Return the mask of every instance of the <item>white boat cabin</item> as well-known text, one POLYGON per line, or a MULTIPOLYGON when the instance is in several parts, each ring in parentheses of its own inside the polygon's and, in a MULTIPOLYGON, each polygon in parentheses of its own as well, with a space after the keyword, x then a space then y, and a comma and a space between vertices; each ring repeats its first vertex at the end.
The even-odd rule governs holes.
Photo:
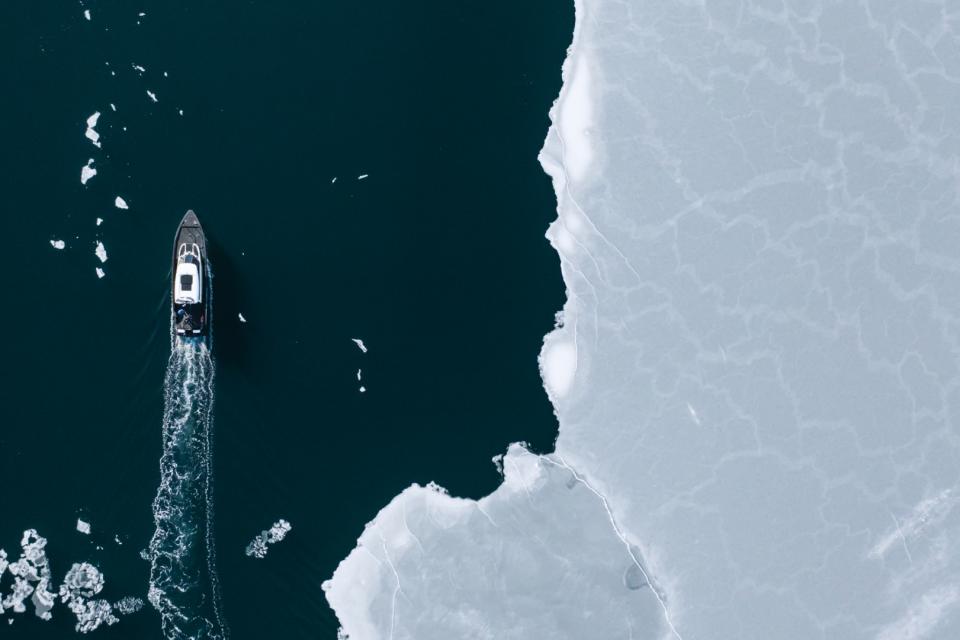
POLYGON ((177 264, 175 276, 175 286, 174 299, 177 304, 196 304, 202 302, 202 294, 201 261, 200 250, 197 244, 191 244, 183 243, 178 250, 177 264))

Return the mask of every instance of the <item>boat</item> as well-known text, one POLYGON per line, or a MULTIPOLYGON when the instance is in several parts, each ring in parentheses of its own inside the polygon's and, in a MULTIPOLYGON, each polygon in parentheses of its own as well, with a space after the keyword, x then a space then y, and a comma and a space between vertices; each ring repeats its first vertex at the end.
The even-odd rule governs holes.
POLYGON ((179 225, 175 238, 173 257, 172 308, 176 332, 177 336, 205 338, 209 331, 209 306, 210 293, 209 270, 205 235, 196 214, 192 210, 188 210, 179 225))

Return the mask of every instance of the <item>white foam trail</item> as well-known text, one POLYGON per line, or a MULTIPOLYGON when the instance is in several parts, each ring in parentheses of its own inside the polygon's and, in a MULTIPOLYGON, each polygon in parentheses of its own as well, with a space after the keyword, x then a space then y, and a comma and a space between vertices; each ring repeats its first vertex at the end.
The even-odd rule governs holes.
POLYGON ((214 363, 208 342, 194 338, 179 339, 176 335, 171 313, 171 351, 164 384, 163 452, 160 461, 161 482, 153 506, 156 529, 150 543, 148 556, 151 566, 148 599, 161 615, 163 635, 169 640, 217 640, 229 637, 219 609, 219 589, 214 564, 214 549, 212 537, 212 412, 214 397, 214 363))

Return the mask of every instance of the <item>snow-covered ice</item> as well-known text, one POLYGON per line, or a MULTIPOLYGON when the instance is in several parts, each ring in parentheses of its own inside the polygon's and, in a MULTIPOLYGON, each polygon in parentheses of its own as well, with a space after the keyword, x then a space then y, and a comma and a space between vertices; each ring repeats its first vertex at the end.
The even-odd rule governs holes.
POLYGON ((265 557, 268 551, 268 546, 283 540, 292 528, 289 522, 283 519, 279 519, 270 529, 264 530, 247 545, 245 552, 247 556, 253 557, 261 559, 265 557))
POLYGON ((351 339, 363 353, 367 353, 368 349, 365 345, 363 340, 358 338, 351 338, 351 339))
POLYGON ((154 92, 147 90, 146 92, 151 101, 155 103, 158 101, 156 96, 154 92))
POLYGON ((91 11, 88 9, 83 10, 83 14, 86 20, 89 21, 92 19, 91 16, 91 11))
POLYGON ((244 317, 242 313, 238 313, 238 318, 241 323, 246 323, 247 321, 245 317, 244 317))
POLYGON ((96 217, 96 226, 100 226, 102 224, 103 220, 103 219, 98 217, 97 219, 96 217))
POLYGON ((960 637, 960 445, 956 416, 960 408, 960 321, 959 202, 960 43, 948 34, 956 13, 941 3, 684 3, 665 0, 578 0, 575 34, 541 160, 558 196, 558 217, 548 230, 569 293, 560 324, 545 340, 539 364, 560 424, 555 453, 539 457, 513 446, 503 460, 505 483, 482 501, 462 500, 416 486, 405 491, 377 514, 324 589, 347 635, 357 638, 588 638, 934 640, 960 637))
POLYGON ((81 533, 89 535, 91 531, 91 524, 81 519, 78 519, 76 525, 76 530, 81 533))
POLYGON ((97 171, 94 167, 93 169, 94 159, 90 158, 86 164, 81 170, 81 184, 85 185, 87 181, 94 177, 97 173, 97 171))
POLYGON ((105 275, 105 271, 101 268, 100 267, 96 267, 95 271, 98 278, 98 279, 102 279, 105 275))
POLYGON ((98 259, 103 263, 107 261, 107 253, 103 244, 103 243, 98 241, 95 248, 95 254, 98 259))
POLYGON ((125 210, 129 208, 125 200, 122 197, 118 196, 115 199, 115 206, 116 208, 125 210))
POLYGON ((66 245, 65 241, 57 239, 50 239, 50 243, 52 247, 58 250, 63 250, 66 245))
POLYGON ((99 140, 100 136, 98 132, 95 129, 101 113, 97 111, 86 119, 86 126, 85 137, 89 139, 96 147, 100 148, 101 144, 99 140))

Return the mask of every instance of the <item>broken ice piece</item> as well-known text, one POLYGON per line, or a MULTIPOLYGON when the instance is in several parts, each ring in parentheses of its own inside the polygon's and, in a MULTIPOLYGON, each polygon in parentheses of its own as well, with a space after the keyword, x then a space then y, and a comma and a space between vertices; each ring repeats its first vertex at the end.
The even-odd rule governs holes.
POLYGON ((86 20, 89 21, 91 20, 91 13, 89 9, 85 9, 87 10, 84 10, 83 14, 86 20))
POLYGON ((291 529, 290 523, 283 519, 279 519, 269 530, 264 530, 248 544, 245 551, 247 556, 259 558, 264 558, 267 553, 269 545, 282 541, 291 529))
POLYGON ((247 321, 245 318, 242 313, 238 313, 238 317, 240 322, 242 323, 246 323, 247 321))
POLYGON ((144 73, 146 70, 143 66, 135 64, 131 66, 140 73, 144 73))
POLYGON ((90 523, 84 521, 78 518, 76 525, 76 530, 81 533, 89 535, 91 531, 91 527, 90 523))
POLYGON ((100 226, 102 224, 103 220, 103 219, 98 217, 97 219, 96 217, 96 226, 100 226))
POLYGON ((180 116, 183 116, 184 114, 183 110, 181 108, 178 112, 180 116))
POLYGON ((366 392, 366 388, 364 386, 362 386, 358 388, 361 393, 365 393, 366 392))
POLYGON ((117 110, 114 104, 112 103, 110 103, 110 105, 111 109, 115 112, 117 110))
POLYGON ((358 381, 360 381, 362 377, 362 370, 360 369, 358 369, 356 375, 358 381))
POLYGON ((96 272, 98 279, 102 279, 105 275, 105 273, 103 269, 97 266, 96 271, 96 272))
POLYGON ((351 340, 354 342, 363 353, 367 353, 368 350, 364 343, 362 339, 352 338, 351 340))
POLYGON ((357 177, 357 180, 362 180, 367 178, 368 176, 368 174, 362 174, 357 177))
POLYGON ((337 177, 333 177, 331 181, 331 184, 336 183, 337 179, 337 177))
POLYGON ((81 169, 81 184, 85 185, 87 181, 93 177, 97 174, 97 170, 93 167, 94 159, 90 158, 85 166, 81 169))
POLYGON ((61 250, 65 248, 65 242, 62 240, 57 239, 53 240, 49 240, 52 247, 58 250, 61 250))
POLYGON ((87 128, 85 132, 85 137, 89 139, 93 144, 99 148, 101 147, 101 143, 99 142, 100 134, 94 129, 97 125, 97 122, 100 116, 100 112, 97 111, 86 119, 87 128))
POLYGON ((155 94, 152 91, 148 90, 146 92, 149 98, 155 103, 158 101, 155 94))
POLYGON ((104 246, 102 242, 97 242, 97 245, 95 251, 96 256, 100 259, 101 263, 107 262, 107 253, 104 246))
POLYGON ((129 208, 125 200, 122 197, 118 196, 115 199, 115 204, 116 208, 125 210, 129 208))

